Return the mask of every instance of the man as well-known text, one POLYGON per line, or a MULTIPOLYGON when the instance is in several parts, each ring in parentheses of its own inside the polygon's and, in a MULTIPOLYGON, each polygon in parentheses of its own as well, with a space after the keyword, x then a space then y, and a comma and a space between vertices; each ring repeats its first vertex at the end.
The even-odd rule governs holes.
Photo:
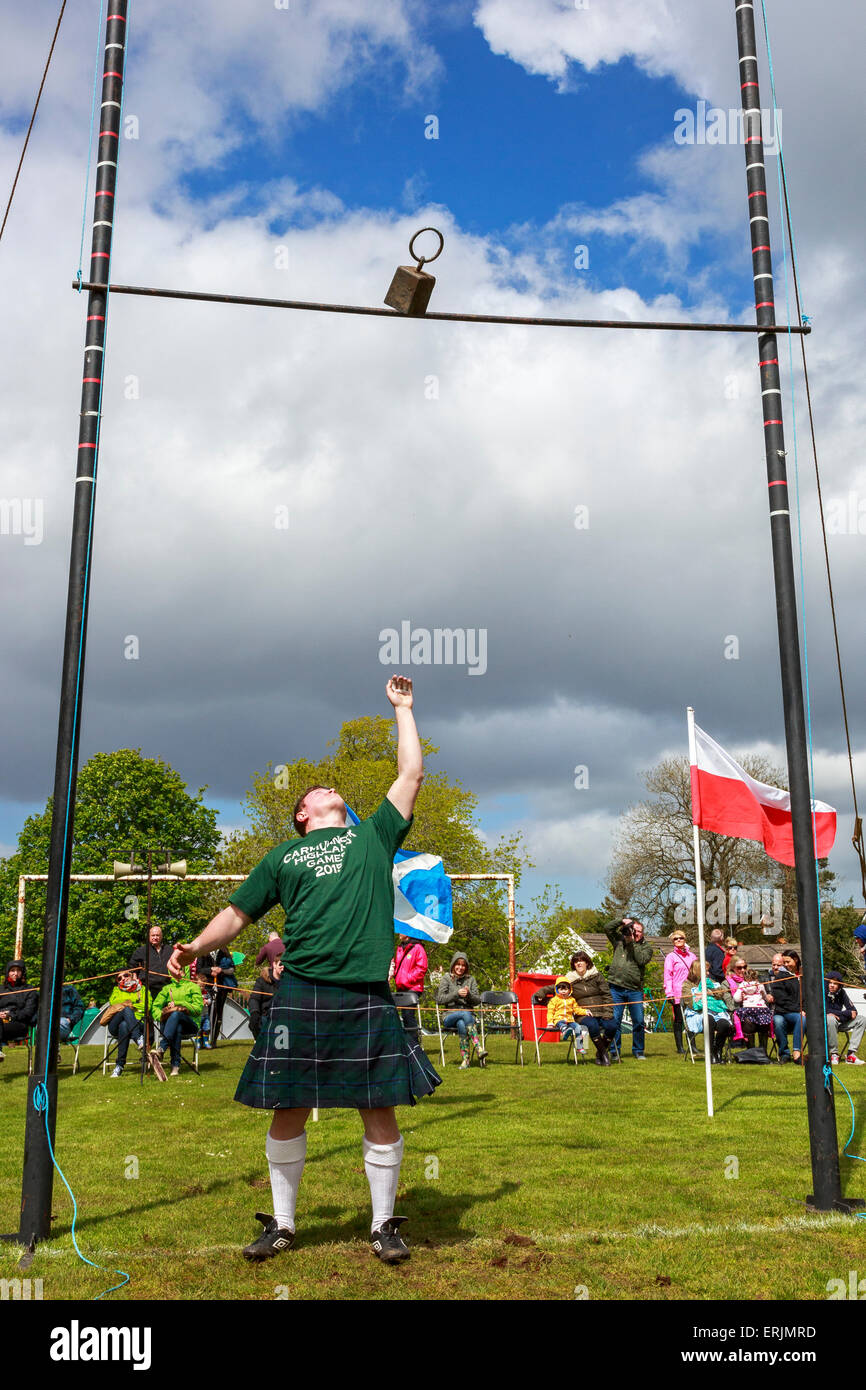
POLYGON ((83 1002, 74 986, 64 984, 62 991, 59 1027, 59 1042, 66 1043, 74 1029, 83 1018, 85 1010, 83 1002))
POLYGON ((613 959, 607 976, 614 1005, 614 1017, 617 1027, 615 1045, 621 1056, 621 1027, 624 1010, 627 1004, 632 1025, 632 1054, 635 1060, 645 1060, 644 990, 643 983, 646 966, 652 958, 653 948, 645 942, 643 924, 629 916, 607 923, 603 930, 614 947, 613 959))
POLYGON ((255 964, 258 968, 266 962, 270 966, 280 959, 285 949, 281 934, 275 930, 270 930, 267 943, 259 949, 255 959, 255 964))
POLYGON ((864 970, 864 981, 866 981, 866 914, 863 919, 854 931, 854 947, 861 960, 861 969, 864 970))
POLYGON ((243 1251, 245 1258, 259 1262, 288 1249, 294 1241, 296 1201, 306 1153, 305 1123, 313 1106, 357 1108, 364 1126, 363 1155, 372 1198, 371 1248, 386 1264, 406 1259, 410 1252, 398 1229, 406 1218, 393 1216, 403 1147, 394 1108, 430 1093, 441 1082, 421 1049, 405 1033, 387 986, 394 934, 393 856, 409 830, 423 775, 422 749, 414 719, 412 681, 394 675, 385 688, 397 722, 397 777, 372 817, 347 827, 345 802, 333 787, 313 786, 296 801, 293 821, 297 836, 270 851, 195 941, 176 948, 169 967, 175 978, 192 959, 234 939, 242 929, 280 903, 286 913, 284 969, 269 1015, 250 1053, 234 1099, 274 1113, 266 1143, 274 1206, 273 1218, 257 1213, 265 1231, 243 1251))
POLYGON ((707 975, 717 984, 724 984, 725 980, 724 965, 725 957, 724 944, 725 936, 723 930, 716 928, 711 931, 705 954, 707 975))
POLYGON ((827 1034, 831 1065, 839 1065, 838 1033, 843 1030, 848 1033, 849 1042, 846 1060, 849 1064, 860 1065, 864 1064, 857 1054, 866 1026, 866 1018, 860 1016, 843 987, 841 972, 831 970, 825 977, 825 1003, 827 1034))
POLYGON ((254 1038, 257 1039, 273 1004, 273 998, 283 972, 283 964, 281 958, 277 958, 256 980, 249 997, 249 1026, 254 1038))
POLYGON ((139 977, 144 982, 146 973, 147 977, 146 983, 149 995, 156 996, 169 981, 168 963, 172 954, 172 946, 164 944, 162 928, 157 924, 152 924, 149 930, 147 946, 139 945, 133 952, 128 962, 129 967, 137 970, 139 977))
POLYGON ((779 1050, 779 1061, 784 1064, 793 1061, 788 1042, 788 1029, 793 1030, 794 1049, 799 1058, 802 1038, 801 990, 799 977, 790 969, 787 958, 780 952, 772 957, 770 978, 767 983, 767 1000, 774 1013, 774 1031, 779 1050))
POLYGON ((25 964, 23 960, 10 960, 7 964, 5 974, 5 988, 0 994, 0 1061, 6 1060, 2 1049, 5 1041, 25 1038, 36 1020, 38 1005, 38 992, 27 985, 25 964))

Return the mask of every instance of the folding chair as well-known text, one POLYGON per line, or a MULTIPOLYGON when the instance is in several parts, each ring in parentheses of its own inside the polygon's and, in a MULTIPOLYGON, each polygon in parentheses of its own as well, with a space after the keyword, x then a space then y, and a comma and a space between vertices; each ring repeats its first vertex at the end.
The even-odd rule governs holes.
MULTIPOLYGON (((441 1018, 440 1007, 437 1001, 435 1005, 438 1037, 439 1041, 441 1065, 445 1066, 444 1041, 444 1037, 447 1035, 459 1036, 459 1031, 455 1026, 443 1028, 441 1018)), ((449 1008, 449 1012, 454 1011, 449 1008)))
MULTIPOLYGON (((200 1043, 198 1030, 192 1034, 181 1034, 180 1053, 181 1063, 187 1065, 198 1075, 199 1071, 199 1055, 200 1043), (184 1057, 184 1047, 188 1044, 192 1046, 193 1057, 191 1062, 184 1057)), ((155 1030, 159 1035, 160 1041, 157 1045, 163 1047, 167 1053, 169 1048, 165 1042, 162 1027, 158 1021, 154 1021, 155 1030)))
MULTIPOLYGON (((559 1029, 552 1025, 544 1025, 539 1028, 535 1014, 535 1010, 533 1007, 532 1014, 537 1065, 541 1066, 541 1057, 539 1043, 540 1038, 547 1033, 559 1035, 559 1029)), ((578 1057, 582 1056, 585 1061, 585 1050, 583 1046, 583 1032, 581 1029, 581 1049, 577 1048, 574 1033, 569 1033, 565 1061, 568 1062, 569 1056, 573 1053, 575 1065, 578 1065, 578 1057)))
POLYGON ((414 1011, 416 1021, 414 1030, 420 1039, 421 1033, 421 1018, 419 1000, 417 992, 407 991, 392 992, 392 998, 400 1016, 404 1029, 406 1025, 405 1014, 414 1011))
POLYGON ((517 994, 512 991, 504 991, 488 990, 481 993, 481 1003, 479 1011, 481 1015, 481 1036, 482 1048, 486 1048, 486 1033, 501 1034, 516 1032, 515 1065, 519 1055, 520 1065, 524 1065, 522 1026, 520 1020, 519 1010, 514 1009, 510 1022, 500 1022, 492 1021, 485 1026, 485 1010, 499 1008, 503 1006, 515 1006, 519 1003, 517 994))

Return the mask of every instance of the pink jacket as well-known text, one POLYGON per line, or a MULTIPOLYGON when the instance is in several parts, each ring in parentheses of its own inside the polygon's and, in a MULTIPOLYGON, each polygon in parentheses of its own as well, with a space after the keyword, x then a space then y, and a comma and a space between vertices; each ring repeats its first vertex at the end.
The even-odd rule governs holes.
POLYGON ((394 985, 396 990, 413 991, 419 993, 423 991, 424 981, 428 966, 428 957, 420 941, 406 945, 398 945, 389 970, 389 976, 394 975, 394 985))
POLYGON ((681 1002, 682 990, 692 964, 696 961, 697 957, 687 945, 686 951, 682 954, 675 949, 665 956, 663 974, 665 996, 673 999, 676 1004, 681 1002))

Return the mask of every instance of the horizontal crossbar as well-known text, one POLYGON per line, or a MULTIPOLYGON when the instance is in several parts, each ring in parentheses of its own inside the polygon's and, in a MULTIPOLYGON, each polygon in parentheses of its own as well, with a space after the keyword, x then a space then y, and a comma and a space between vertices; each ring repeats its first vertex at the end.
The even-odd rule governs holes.
MULTIPOLYGON (((581 319, 515 316, 450 312, 428 312, 423 315, 426 320, 510 325, 613 329, 742 333, 766 335, 791 333, 810 334, 810 325, 764 325, 650 321, 581 319)), ((288 300, 111 284, 107 287, 91 282, 74 282, 72 288, 90 291, 105 290, 115 294, 227 304, 383 317, 392 320, 419 322, 418 317, 404 315, 387 308, 288 300)))

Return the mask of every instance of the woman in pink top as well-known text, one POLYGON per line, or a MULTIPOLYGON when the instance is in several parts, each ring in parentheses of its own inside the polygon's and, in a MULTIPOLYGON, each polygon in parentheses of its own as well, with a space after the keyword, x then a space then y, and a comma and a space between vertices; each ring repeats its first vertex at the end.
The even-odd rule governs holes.
POLYGON ((673 1029, 678 1053, 683 1054, 683 1017, 681 1005, 682 991, 692 964, 697 958, 688 946, 684 932, 678 929, 671 934, 671 939, 674 949, 665 956, 663 974, 665 996, 671 1000, 673 1016, 673 1029))
MULTIPOLYGON (((428 963, 427 953, 420 941, 411 939, 401 934, 397 939, 398 944, 389 971, 389 983, 396 992, 413 992, 417 997, 417 1004, 420 1005, 428 963)), ((401 1017, 407 1034, 420 1045, 420 1037, 416 1026, 417 1016, 414 1010, 401 1009, 401 1017)))

